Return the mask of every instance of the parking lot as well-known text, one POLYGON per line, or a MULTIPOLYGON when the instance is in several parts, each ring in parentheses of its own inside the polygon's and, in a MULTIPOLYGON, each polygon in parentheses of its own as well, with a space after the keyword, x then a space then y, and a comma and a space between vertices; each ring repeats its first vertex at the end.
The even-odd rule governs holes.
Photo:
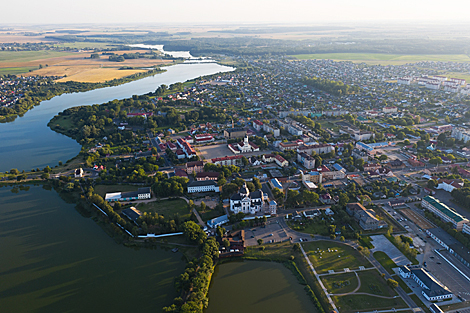
MULTIPOLYGON (((203 146, 197 146, 195 147, 198 155, 203 159, 209 160, 210 159, 224 157, 229 156, 233 156, 235 155, 228 147, 226 143, 222 143, 224 144, 219 144, 203 146)), ((256 152, 239 154, 247 157, 255 155, 261 155, 267 153, 266 151, 260 151, 256 152)))
POLYGON ((371 249, 372 252, 379 251, 386 253, 398 266, 402 266, 411 263, 384 235, 376 235, 374 236, 370 236, 372 245, 374 246, 374 249, 371 249))
POLYGON ((249 246, 258 245, 257 240, 262 239, 264 243, 270 243, 271 240, 274 240, 271 242, 277 242, 289 240, 289 237, 279 224, 275 220, 271 220, 265 227, 257 227, 245 230, 246 245, 249 246))

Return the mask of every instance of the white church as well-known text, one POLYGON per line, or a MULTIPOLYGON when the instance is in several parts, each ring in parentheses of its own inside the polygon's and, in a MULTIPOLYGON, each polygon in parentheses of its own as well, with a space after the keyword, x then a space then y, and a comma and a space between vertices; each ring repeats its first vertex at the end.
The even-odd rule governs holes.
POLYGON ((263 193, 260 189, 251 193, 245 184, 239 191, 239 192, 233 195, 230 200, 230 210, 236 214, 241 212, 247 214, 255 214, 259 212, 263 212, 264 200, 266 200, 263 193))
POLYGON ((248 136, 245 136, 242 142, 240 142, 232 144, 228 144, 229 149, 235 154, 243 153, 247 153, 259 151, 259 147, 253 143, 248 140, 248 136))

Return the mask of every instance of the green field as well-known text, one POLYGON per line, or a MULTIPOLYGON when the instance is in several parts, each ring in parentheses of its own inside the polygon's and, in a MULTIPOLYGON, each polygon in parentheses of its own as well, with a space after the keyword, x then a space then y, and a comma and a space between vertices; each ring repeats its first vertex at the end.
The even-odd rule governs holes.
POLYGON ((431 313, 431 312, 427 306, 426 308, 426 306, 417 295, 414 294, 409 297, 417 304, 415 305, 417 305, 423 309, 426 313, 431 313))
POLYGON ((38 67, 8 67, 4 68, 0 68, 0 75, 14 75, 27 73, 31 70, 38 69, 38 67))
POLYGON ((373 255, 376 260, 386 269, 389 274, 393 275, 394 273, 395 272, 391 269, 398 267, 388 256, 388 255, 381 251, 375 251, 373 255))
POLYGON ((136 208, 143 212, 150 212, 157 213, 164 216, 164 217, 169 218, 174 217, 177 213, 181 218, 185 219, 189 218, 191 213, 187 204, 185 200, 179 199, 171 199, 167 200, 157 201, 137 204, 136 208))
POLYGON ((290 256, 294 254, 292 247, 294 246, 289 242, 284 242, 282 243, 277 243, 273 244, 263 245, 264 249, 263 252, 259 246, 250 246, 245 249, 245 257, 251 258, 262 259, 268 259, 281 260, 283 261, 288 260, 290 256))
POLYGON ((316 241, 302 244, 312 263, 318 273, 323 273, 329 270, 341 271, 345 268, 356 269, 360 266, 370 267, 370 263, 366 260, 362 254, 348 245, 329 241, 316 241), (327 252, 329 248, 331 252, 327 252))
POLYGON ((71 43, 63 43, 55 45, 57 47, 65 47, 78 49, 91 48, 103 48, 114 47, 115 45, 109 43, 97 42, 75 42, 71 43))
MULTIPOLYGON (((74 54, 73 52, 51 51, 44 51, 0 51, 0 62, 26 62, 35 60, 52 58, 57 57, 61 57, 74 54)), ((45 59, 45 64, 48 62, 45 59)))
POLYGON ((386 54, 364 53, 331 53, 327 54, 307 54, 293 55, 290 57, 301 60, 314 59, 330 59, 339 61, 343 61, 364 62, 370 64, 382 64, 384 65, 389 64, 396 65, 414 62, 425 61, 442 61, 465 62, 470 62, 470 57, 464 54, 456 55, 448 54, 450 55, 426 55, 422 54, 412 55, 386 54))
POLYGON ((358 272, 359 277, 361 282, 361 286, 357 292, 362 292, 372 294, 383 296, 390 297, 397 295, 396 291, 388 286, 385 279, 381 277, 381 276, 377 270, 370 270, 366 271, 362 271, 358 272))
POLYGON ((348 293, 354 291, 358 285, 358 281, 356 276, 352 271, 347 273, 337 274, 325 276, 321 276, 321 280, 327 289, 329 293, 335 294, 339 294, 348 293))
POLYGON ((402 308, 406 308, 407 306, 403 300, 399 297, 392 299, 388 299, 365 295, 356 295, 352 294, 347 296, 333 297, 333 299, 337 306, 340 312, 345 313, 351 313, 356 312, 359 310, 364 310, 371 311, 381 309, 402 308))

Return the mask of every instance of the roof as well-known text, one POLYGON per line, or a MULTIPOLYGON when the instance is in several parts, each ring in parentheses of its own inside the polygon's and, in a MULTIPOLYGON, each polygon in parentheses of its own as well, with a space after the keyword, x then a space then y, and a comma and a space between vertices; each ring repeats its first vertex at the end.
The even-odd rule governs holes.
POLYGON ((333 163, 333 168, 338 171, 342 171, 345 170, 340 164, 336 163, 334 165, 333 163))
POLYGON ((424 293, 430 297, 440 296, 444 295, 453 294, 447 288, 447 287, 443 285, 440 281, 437 280, 426 271, 425 269, 421 268, 412 268, 411 271, 413 275, 414 275, 425 284, 425 286, 429 288, 430 289, 424 288, 423 289, 423 293, 424 293))
POLYGON ((467 219, 461 215, 450 208, 446 205, 442 203, 438 200, 431 196, 427 196, 422 199, 427 202, 435 208, 450 218, 456 223, 462 222, 463 221, 467 219))
POLYGON ((215 178, 213 177, 218 178, 220 174, 219 172, 199 172, 201 173, 197 173, 196 176, 198 178, 203 178, 208 177, 213 178, 215 178))
POLYGON ((217 183, 213 181, 194 181, 188 184, 188 188, 191 187, 195 187, 208 186, 212 185, 213 186, 217 186, 217 183))
POLYGON ((189 168, 189 167, 202 166, 204 165, 204 162, 202 161, 194 161, 186 163, 186 167, 189 168))
POLYGON ((130 208, 125 209, 121 212, 130 219, 134 221, 136 220, 142 215, 141 212, 134 207, 130 207, 130 208))
POLYGON ((121 192, 116 192, 114 193, 106 193, 105 198, 105 200, 119 200, 121 197, 121 192))

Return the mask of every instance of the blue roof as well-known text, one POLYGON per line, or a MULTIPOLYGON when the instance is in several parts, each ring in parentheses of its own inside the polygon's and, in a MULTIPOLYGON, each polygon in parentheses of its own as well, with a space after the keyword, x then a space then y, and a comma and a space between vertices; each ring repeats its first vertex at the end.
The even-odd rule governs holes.
POLYGON ((369 151, 373 151, 375 149, 369 145, 366 144, 362 142, 360 142, 356 143, 364 149, 369 151))
POLYGON ((217 225, 220 224, 228 222, 228 215, 224 215, 210 220, 207 222, 208 226, 210 226, 212 228, 217 225))
POLYGON ((341 164, 335 163, 333 166, 333 168, 337 170, 337 171, 341 171, 345 169, 340 165, 341 164))
POLYGON ((282 189, 283 189, 283 188, 279 181, 275 178, 274 178, 270 180, 272 181, 271 182, 275 188, 282 189))

